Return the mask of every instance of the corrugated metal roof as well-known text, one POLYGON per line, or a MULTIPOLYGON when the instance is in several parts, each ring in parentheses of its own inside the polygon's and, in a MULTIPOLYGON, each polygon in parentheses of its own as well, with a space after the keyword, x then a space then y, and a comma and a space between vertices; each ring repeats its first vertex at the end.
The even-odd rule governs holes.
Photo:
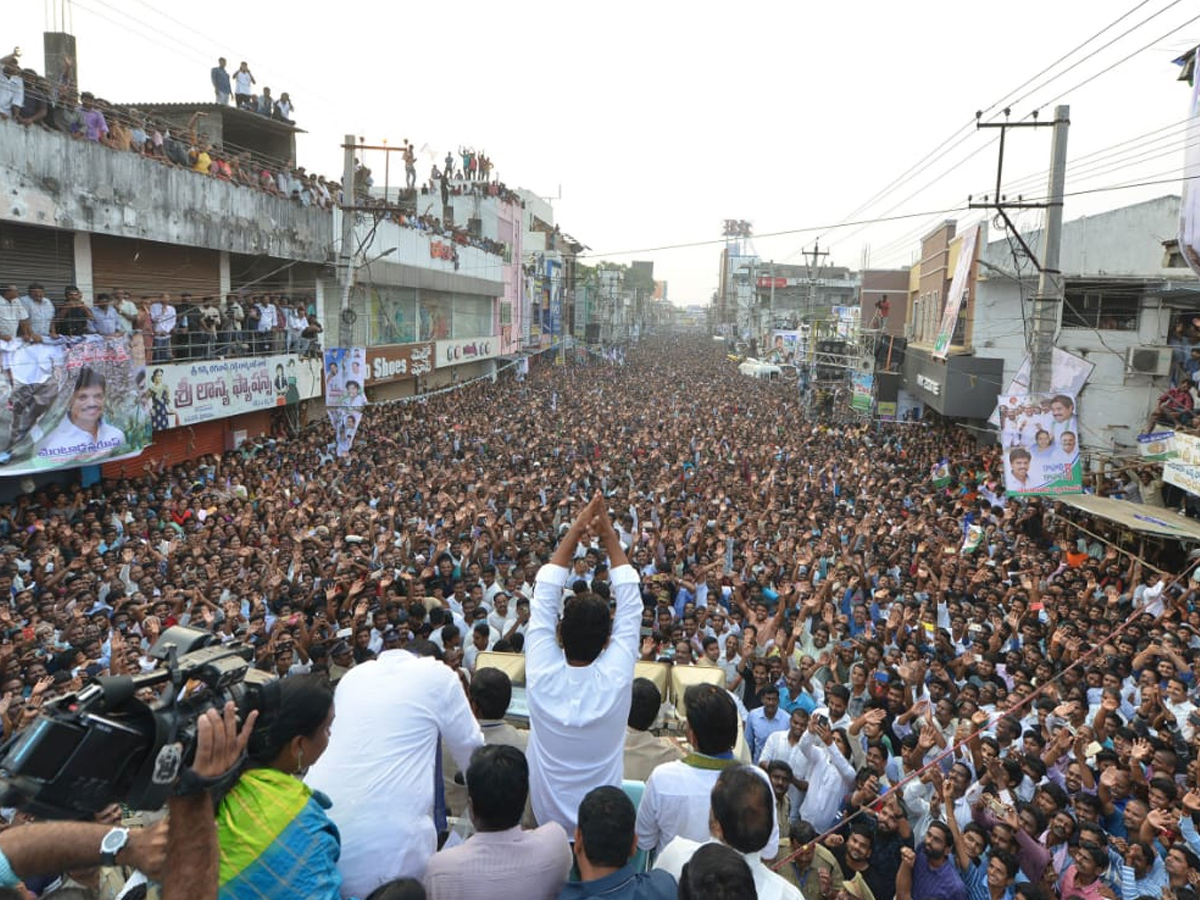
POLYGON ((1052 498, 1082 511, 1096 515, 1140 533, 1183 540, 1200 542, 1200 526, 1192 519, 1180 516, 1169 510, 1087 494, 1060 496, 1052 498))

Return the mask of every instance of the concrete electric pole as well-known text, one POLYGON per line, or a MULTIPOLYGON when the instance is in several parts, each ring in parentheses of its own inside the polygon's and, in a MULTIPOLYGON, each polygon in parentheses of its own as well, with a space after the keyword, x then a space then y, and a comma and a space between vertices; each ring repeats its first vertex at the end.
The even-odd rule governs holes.
POLYGON ((810 317, 815 306, 816 294, 816 281, 821 269, 819 261, 828 256, 828 251, 819 250, 819 241, 814 241, 814 247, 811 251, 805 250, 803 254, 806 260, 808 280, 808 295, 806 303, 806 319, 810 317))
POLYGON ((355 155, 356 149, 355 136, 347 134, 344 138, 344 168, 342 190, 343 195, 341 213, 341 246, 338 259, 338 267, 341 295, 338 335, 338 347, 350 347, 353 342, 353 322, 351 318, 350 300, 355 276, 354 232, 357 204, 355 177, 355 155))
POLYGON ((1033 326, 1031 354, 1031 390, 1034 394, 1051 392, 1053 351, 1064 299, 1064 287, 1060 265, 1060 256, 1069 123, 1069 105, 1056 106, 1053 127, 1052 154, 1047 193, 1048 201, 1041 251, 1041 267, 1038 289, 1033 308, 1033 326))
POLYGON ((1039 271, 1039 284, 1034 302, 1029 347, 1031 362, 1030 393, 1047 393, 1051 390, 1053 353, 1064 296, 1062 276, 1059 268, 1069 120, 1069 105, 1056 106, 1054 122, 1038 122, 1035 111, 1031 121, 1014 123, 1008 120, 1010 110, 1004 109, 1004 122, 977 123, 977 128, 1000 128, 999 158, 994 199, 985 195, 982 203, 969 202, 969 208, 995 209, 1014 238, 1039 271), (1013 128, 1032 128, 1053 126, 1052 154, 1046 202, 1024 202, 1020 196, 1013 202, 1002 194, 1002 174, 1006 130, 1013 128), (1039 256, 1034 253, 1008 214, 1013 209, 1046 209, 1046 219, 1039 256))

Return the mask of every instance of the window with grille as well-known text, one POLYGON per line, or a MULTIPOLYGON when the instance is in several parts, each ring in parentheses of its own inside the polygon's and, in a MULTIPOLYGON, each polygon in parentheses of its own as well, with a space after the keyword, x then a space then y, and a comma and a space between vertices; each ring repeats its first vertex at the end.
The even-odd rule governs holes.
POLYGON ((1101 330, 1113 330, 1132 331, 1137 329, 1141 297, 1141 287, 1123 288, 1119 285, 1100 288, 1087 287, 1075 288, 1068 286, 1065 293, 1062 324, 1063 328, 1087 328, 1101 330))

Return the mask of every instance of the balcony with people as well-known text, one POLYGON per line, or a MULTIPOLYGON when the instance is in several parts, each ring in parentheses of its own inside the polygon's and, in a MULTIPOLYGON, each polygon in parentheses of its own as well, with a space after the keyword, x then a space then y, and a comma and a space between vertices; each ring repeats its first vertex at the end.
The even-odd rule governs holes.
POLYGON ((295 126, 288 121, 213 103, 120 105, 78 90, 69 68, 53 83, 10 55, 0 60, 0 183, 14 200, 4 218, 32 225, 93 231, 256 254, 261 253, 317 261, 325 259, 331 233, 329 210, 342 199, 340 181, 309 172, 295 163, 295 126))

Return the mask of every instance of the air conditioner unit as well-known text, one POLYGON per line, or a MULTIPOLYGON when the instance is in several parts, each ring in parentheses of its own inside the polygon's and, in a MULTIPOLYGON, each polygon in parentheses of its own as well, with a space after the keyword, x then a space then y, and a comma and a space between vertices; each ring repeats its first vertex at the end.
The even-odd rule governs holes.
POLYGON ((1127 348, 1126 353, 1126 374, 1133 374, 1153 376, 1166 376, 1170 371, 1172 356, 1172 348, 1157 346, 1136 346, 1127 348))

